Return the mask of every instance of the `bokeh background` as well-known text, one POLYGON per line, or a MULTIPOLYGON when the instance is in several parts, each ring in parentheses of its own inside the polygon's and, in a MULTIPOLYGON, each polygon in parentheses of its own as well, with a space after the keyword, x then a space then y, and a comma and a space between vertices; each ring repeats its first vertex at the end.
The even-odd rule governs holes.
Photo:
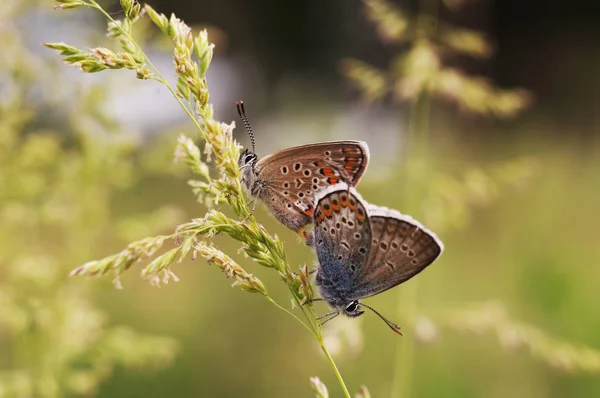
MULTIPOLYGON (((358 189, 367 200, 413 215, 436 232, 447 246, 444 255, 419 277, 366 302, 402 326, 406 336, 399 338, 371 313, 354 320, 335 319, 327 327, 327 342, 351 391, 366 384, 373 397, 600 397, 600 246, 598 242, 600 219, 600 52, 600 4, 594 1, 546 2, 451 0, 373 1, 167 0, 150 2, 160 13, 175 13, 195 28, 207 28, 217 51, 207 77, 217 120, 237 120, 234 103, 243 98, 256 135, 259 156, 297 144, 336 139, 362 139, 369 143, 373 160, 358 189)), ((153 81, 137 81, 131 71, 107 71, 89 76, 67 66, 39 43, 64 41, 82 48, 108 46, 103 17, 92 9, 53 10, 53 1, 3 0, 0 9, 0 397, 96 396, 101 397, 313 397, 308 378, 317 375, 329 388, 331 396, 342 396, 335 377, 313 339, 291 318, 255 295, 232 289, 223 274, 201 260, 183 262, 172 269, 181 281, 156 289, 140 278, 135 266, 121 277, 122 290, 115 289, 111 274, 99 279, 69 278, 68 271, 88 261, 116 253, 134 240, 172 231, 177 225, 205 213, 186 183, 190 173, 171 159, 180 132, 197 138, 191 124, 169 93, 153 81)), ((288 258, 294 265, 313 264, 313 254, 259 206, 255 217, 285 241, 288 258)), ((168 75, 172 68, 168 42, 141 21, 138 39, 156 64, 168 75)), ((238 255, 240 263, 263 280, 279 303, 288 303, 287 289, 273 273, 238 255)), ((234 256, 239 247, 225 239, 217 240, 220 249, 234 256)), ((102 1, 102 5, 121 18, 117 1, 102 1)), ((250 142, 240 128, 235 135, 245 146, 250 142)))

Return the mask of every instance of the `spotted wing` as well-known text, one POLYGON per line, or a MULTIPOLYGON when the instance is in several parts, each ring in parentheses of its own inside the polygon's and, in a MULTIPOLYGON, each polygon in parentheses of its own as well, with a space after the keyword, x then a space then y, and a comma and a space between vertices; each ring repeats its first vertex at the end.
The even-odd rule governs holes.
POLYGON ((374 295, 380 293, 406 281, 422 271, 434 261, 443 252, 443 244, 434 233, 428 230, 417 221, 408 216, 387 208, 369 205, 368 209, 372 234, 368 259, 351 298, 358 299, 374 295))
MULTIPOLYGON (((312 221, 312 207, 310 210, 297 200, 292 202, 290 199, 290 195, 280 191, 266 187, 264 187, 259 192, 259 196, 268 208, 271 213, 277 220, 287 227, 297 232, 303 227, 311 223, 312 221)), ((311 241, 306 243, 310 245, 311 241)))
MULTIPOLYGON (((300 227, 309 224, 314 210, 314 195, 322 189, 340 182, 345 182, 352 186, 357 184, 367 168, 369 157, 369 152, 367 144, 361 141, 333 141, 299 146, 286 149, 266 157, 257 162, 256 167, 257 178, 260 182, 262 192, 259 196, 273 212, 273 203, 278 202, 282 199, 284 203, 283 210, 279 204, 277 210, 285 212, 289 208, 290 216, 294 218, 294 226, 300 222, 300 227), (308 217, 301 221, 302 217, 298 216, 298 212, 303 213, 308 217)), ((291 226, 284 223, 288 227, 297 230, 291 226)))
POLYGON ((316 281, 324 298, 329 301, 345 301, 345 297, 353 290, 356 277, 362 273, 368 258, 371 233, 368 216, 365 209, 366 205, 355 190, 344 183, 339 183, 322 191, 317 195, 313 220, 314 245, 319 263, 319 268, 316 281))

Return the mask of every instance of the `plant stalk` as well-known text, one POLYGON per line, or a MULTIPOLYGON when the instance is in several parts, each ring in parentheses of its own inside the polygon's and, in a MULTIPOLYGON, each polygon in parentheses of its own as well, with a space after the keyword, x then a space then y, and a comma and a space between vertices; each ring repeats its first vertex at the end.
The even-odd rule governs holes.
POLYGON ((351 396, 337 367, 333 359, 327 349, 322 338, 320 340, 319 338, 319 343, 322 350, 329 361, 332 367, 340 385, 343 391, 346 398, 351 398, 351 396))

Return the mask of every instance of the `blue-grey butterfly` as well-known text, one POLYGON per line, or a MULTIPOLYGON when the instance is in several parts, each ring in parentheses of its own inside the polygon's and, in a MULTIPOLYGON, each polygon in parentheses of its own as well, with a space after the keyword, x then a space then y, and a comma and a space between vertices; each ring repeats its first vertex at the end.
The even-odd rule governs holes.
POLYGON ((334 309, 320 318, 327 322, 342 313, 350 317, 357 317, 365 313, 359 308, 364 307, 373 311, 396 332, 401 334, 399 326, 391 322, 369 306, 362 303, 358 300, 375 295, 401 284, 422 271, 434 261, 443 252, 443 244, 435 235, 415 220, 394 210, 369 204, 363 200, 356 190, 344 183, 339 183, 323 190, 316 195, 314 217, 314 244, 319 264, 317 271, 316 283, 322 299, 334 309))
POLYGON ((239 165, 241 172, 242 183, 252 196, 261 199, 277 220, 300 235, 310 245, 312 241, 312 235, 304 230, 304 227, 311 223, 313 219, 315 194, 322 189, 340 182, 344 182, 352 186, 356 186, 367 167, 369 159, 369 150, 367 144, 361 141, 339 141, 316 143, 289 148, 267 156, 259 160, 255 152, 254 136, 241 101, 236 104, 238 112, 251 139, 252 151, 244 150, 239 157, 239 165))

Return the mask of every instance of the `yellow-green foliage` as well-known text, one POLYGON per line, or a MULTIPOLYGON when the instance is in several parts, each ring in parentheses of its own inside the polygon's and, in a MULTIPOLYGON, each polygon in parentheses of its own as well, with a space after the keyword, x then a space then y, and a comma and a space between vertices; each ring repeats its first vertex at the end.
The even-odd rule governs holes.
MULTIPOLYGON (((134 144, 125 140, 90 134, 81 126, 92 120, 101 126, 106 120, 95 118, 94 99, 100 93, 96 87, 80 97, 74 95, 72 102, 82 107, 69 116, 63 116, 56 128, 38 128, 50 115, 41 111, 46 104, 27 101, 28 93, 43 76, 44 62, 21 45, 18 31, 12 24, 17 14, 29 5, 25 2, 9 2, 0 2, 0 39, 3 49, 0 65, 5 84, 0 105, 0 213, 2 220, 0 231, 0 335, 8 336, 8 344, 0 346, 0 397, 57 397, 71 394, 92 395, 100 382, 111 376, 117 366, 138 369, 155 369, 171 364, 178 350, 174 339, 138 333, 126 326, 109 326, 106 314, 95 307, 91 300, 92 286, 75 282, 67 277, 70 268, 97 252, 98 242, 110 240, 121 224, 136 222, 134 217, 119 221, 111 217, 111 201, 116 191, 124 189, 134 182, 134 144)), ((158 230, 173 222, 175 214, 164 209, 157 213, 161 219, 154 224, 158 230)))
POLYGON ((396 44, 409 44, 408 49, 398 54, 391 63, 388 71, 383 71, 356 59, 347 59, 342 62, 342 71, 354 85, 364 93, 366 99, 370 101, 380 100, 388 93, 402 99, 415 100, 424 92, 453 101, 468 112, 501 117, 508 117, 516 115, 530 102, 530 95, 523 89, 506 90, 497 88, 484 78, 469 76, 457 69, 443 64, 444 58, 455 53, 460 53, 477 58, 488 58, 492 53, 492 47, 482 33, 475 31, 448 25, 435 20, 435 9, 439 6, 436 1, 421 2, 431 4, 430 9, 416 17, 411 17, 387 0, 364 0, 368 18, 373 22, 383 40, 396 44))
POLYGON ((555 369, 562 371, 575 373, 579 372, 596 374, 600 373, 600 352, 591 348, 577 345, 554 337, 549 333, 534 326, 512 319, 504 305, 496 300, 485 303, 447 310, 439 319, 442 328, 452 329, 462 333, 469 333, 481 336, 492 335, 500 344, 504 348, 510 351, 527 350, 532 356, 555 369))

